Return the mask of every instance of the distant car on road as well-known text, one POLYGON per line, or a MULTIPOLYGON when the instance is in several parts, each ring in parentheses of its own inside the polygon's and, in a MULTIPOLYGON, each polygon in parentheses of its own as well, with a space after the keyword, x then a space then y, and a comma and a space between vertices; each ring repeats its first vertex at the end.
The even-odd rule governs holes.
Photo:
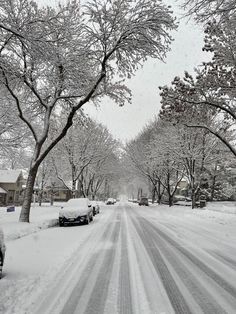
POLYGON ((108 198, 106 202, 106 205, 111 205, 115 204, 115 202, 113 198, 108 198))
POLYGON ((94 216, 100 212, 100 207, 98 203, 96 202, 98 201, 91 201, 91 205, 93 210, 93 214, 94 216))
POLYGON ((142 197, 139 202, 140 203, 138 203, 141 207, 142 205, 149 206, 148 198, 146 197, 142 197))
POLYGON ((6 247, 5 246, 3 231, 0 226, 0 280, 2 276, 2 270, 4 262, 5 254, 6 247))
POLYGON ((67 224, 73 224, 80 223, 89 224, 93 219, 93 211, 92 206, 88 199, 86 198, 74 198, 76 199, 71 199, 60 209, 59 214, 59 226, 63 226, 67 224))

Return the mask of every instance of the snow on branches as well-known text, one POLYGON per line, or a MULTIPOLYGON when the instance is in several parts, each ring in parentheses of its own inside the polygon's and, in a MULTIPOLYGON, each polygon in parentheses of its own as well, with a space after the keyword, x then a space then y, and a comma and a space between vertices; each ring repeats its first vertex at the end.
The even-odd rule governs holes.
POLYGON ((149 57, 163 59, 171 42, 170 31, 176 28, 175 20, 170 9, 159 1, 149 0, 128 1, 124 0, 92 0, 83 5, 79 0, 69 1, 65 4, 60 4, 56 7, 39 7, 36 2, 27 0, 1 0, 0 5, 0 84, 6 98, 11 98, 13 105, 17 109, 19 117, 29 130, 35 142, 21 216, 21 221, 29 221, 29 212, 34 183, 38 168, 47 155, 66 134, 68 130, 72 125, 74 115, 82 106, 90 101, 99 101, 103 95, 107 95, 123 106, 124 101, 130 101, 130 92, 125 85, 124 78, 131 77, 135 72, 149 57), (64 125, 51 135, 53 121, 62 111, 67 112, 64 125))

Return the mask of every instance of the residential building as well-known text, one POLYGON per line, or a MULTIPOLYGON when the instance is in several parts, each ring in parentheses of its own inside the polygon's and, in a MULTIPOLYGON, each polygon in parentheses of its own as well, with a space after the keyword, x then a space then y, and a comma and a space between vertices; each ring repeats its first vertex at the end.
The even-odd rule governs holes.
POLYGON ((0 206, 9 205, 16 205, 20 203, 22 198, 23 189, 22 187, 24 183, 24 179, 21 170, 0 170, 0 206))

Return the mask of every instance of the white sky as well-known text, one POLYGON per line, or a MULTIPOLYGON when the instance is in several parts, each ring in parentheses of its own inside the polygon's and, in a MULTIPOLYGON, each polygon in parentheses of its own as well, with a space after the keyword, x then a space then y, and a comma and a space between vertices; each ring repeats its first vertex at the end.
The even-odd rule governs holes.
MULTIPOLYGON (((99 109, 89 104, 84 106, 85 111, 98 121, 105 124, 113 135, 124 142, 136 136, 145 124, 152 120, 154 116, 158 114, 160 107, 160 99, 158 86, 169 84, 175 76, 182 76, 185 70, 192 72, 194 68, 209 57, 207 54, 202 52, 204 34, 200 27, 191 22, 186 23, 182 18, 178 31, 173 33, 173 37, 175 40, 172 44, 171 49, 164 63, 158 60, 150 59, 144 65, 127 84, 133 93, 132 104, 127 104, 123 107, 120 107, 111 100, 107 98, 102 99, 99 109)), ((179 10, 177 8, 175 0, 163 0, 163 2, 173 5, 175 14, 180 17, 179 10)), ((38 0, 39 3, 48 4, 52 5, 57 0, 38 0)))

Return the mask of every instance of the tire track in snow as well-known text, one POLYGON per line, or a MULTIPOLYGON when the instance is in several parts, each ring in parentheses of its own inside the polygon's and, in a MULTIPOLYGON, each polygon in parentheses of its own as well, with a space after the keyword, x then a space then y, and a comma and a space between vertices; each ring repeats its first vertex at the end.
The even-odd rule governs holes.
POLYGON ((104 257, 102 267, 99 273, 94 287, 86 309, 84 313, 87 314, 94 314, 103 313, 105 308, 107 294, 113 266, 115 257, 117 241, 118 241, 120 230, 120 218, 121 220, 120 213, 117 216, 117 220, 115 223, 115 227, 113 231, 111 236, 110 241, 113 245, 108 249, 107 249, 104 257))
MULTIPOLYGON (((86 311, 91 302, 95 301, 96 309, 90 309, 90 313, 100 313, 97 310, 97 300, 91 300, 94 296, 95 298, 102 297, 98 301, 98 305, 101 307, 106 300, 106 295, 100 296, 101 291, 104 294, 105 290, 104 281, 99 283, 99 288, 97 282, 100 278, 102 273, 106 280, 110 277, 103 274, 107 274, 107 270, 104 266, 111 261, 109 257, 112 252, 113 256, 112 248, 107 249, 102 247, 100 250, 92 255, 88 261, 85 269, 82 274, 78 279, 78 281, 66 303, 63 308, 60 314, 67 314, 78 313, 77 309, 80 308, 81 303, 81 310, 84 306, 86 311), (83 303, 84 301, 83 294, 86 289, 91 283, 92 281, 92 285, 94 281, 91 277, 98 267, 100 267, 98 276, 94 286, 92 290, 92 293, 87 306, 83 303)), ((108 241, 113 245, 117 238, 119 233, 120 223, 118 219, 112 226, 108 226, 105 230, 101 238, 101 242, 108 241)), ((79 313, 83 313, 80 310, 79 313)), ((110 265, 107 267, 111 267, 110 265)))
POLYGON ((173 254, 173 249, 169 248, 168 247, 161 237, 158 236, 147 221, 140 217, 141 226, 147 230, 152 238, 156 241, 156 247, 159 247, 165 257, 172 266, 174 270, 178 275, 181 279, 181 280, 192 295, 194 299, 200 307, 204 313, 215 314, 228 314, 216 301, 208 292, 196 279, 192 273, 188 270, 184 264, 178 257, 173 254))
POLYGON ((118 305, 119 313, 122 314, 132 314, 133 312, 132 302, 131 287, 130 280, 129 259, 128 255, 127 238, 127 232, 124 221, 122 224, 121 231, 121 241, 122 251, 120 265, 119 284, 118 305))
POLYGON ((212 279, 221 287, 225 290, 234 298, 236 298, 236 288, 229 283, 222 277, 219 275, 212 269, 203 262, 198 258, 182 246, 178 245, 180 244, 174 240, 158 228, 151 223, 146 220, 147 219, 141 218, 142 219, 147 223, 149 227, 153 229, 156 233, 169 243, 180 252, 185 256, 194 264, 212 279))
POLYGON ((179 289, 166 264, 161 254, 159 249, 156 247, 155 242, 147 229, 143 224, 141 228, 134 219, 133 222, 146 250, 149 255, 156 270, 164 286, 173 308, 176 313, 187 314, 192 313, 182 294, 179 289))
POLYGON ((207 252, 215 258, 227 265, 236 270, 236 260, 233 259, 229 257, 224 255, 217 251, 213 251, 207 250, 207 252))
MULTIPOLYGON (((191 223, 188 225, 184 224, 186 225, 181 224, 177 226, 179 227, 177 228, 172 224, 165 222, 162 221, 161 224, 174 232, 178 233, 180 231, 180 227, 185 230, 186 230, 192 234, 193 236, 197 236, 198 240, 200 238, 204 241, 207 239, 211 244, 212 246, 219 247, 219 243, 224 249, 227 248, 231 251, 236 249, 232 246, 231 246, 229 242, 224 239, 221 238, 211 232, 205 228, 201 226, 198 226, 198 229, 196 233, 195 225, 191 223)), ((181 234, 177 234, 181 237, 185 237, 187 235, 179 233, 181 234)), ((179 222, 182 222, 179 220, 178 218, 179 222)))

